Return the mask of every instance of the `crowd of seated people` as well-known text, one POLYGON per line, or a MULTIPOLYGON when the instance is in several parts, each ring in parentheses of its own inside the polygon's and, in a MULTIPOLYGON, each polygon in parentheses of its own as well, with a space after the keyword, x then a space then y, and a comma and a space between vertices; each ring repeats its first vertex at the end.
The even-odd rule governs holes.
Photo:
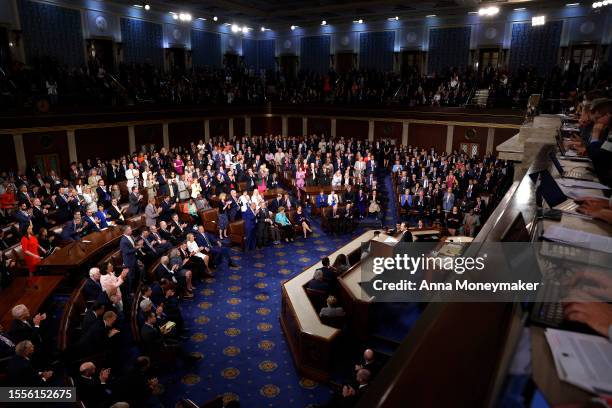
POLYGON ((37 98, 46 97, 52 105, 58 103, 69 106, 104 105, 118 105, 140 101, 149 103, 153 102, 167 105, 192 104, 258 104, 273 102, 294 104, 317 103, 353 104, 398 102, 410 106, 462 106, 467 102, 474 88, 489 88, 493 106, 523 106, 531 93, 539 93, 544 89, 545 98, 556 99, 572 98, 577 89, 586 90, 595 88, 607 77, 609 70, 605 62, 596 67, 590 63, 581 68, 572 62, 566 70, 556 67, 550 72, 543 73, 532 67, 522 66, 512 73, 489 65, 478 71, 449 67, 430 75, 420 74, 415 66, 406 67, 399 73, 368 70, 355 70, 341 74, 332 69, 324 75, 305 70, 292 77, 281 71, 257 71, 244 65, 214 69, 201 67, 187 72, 164 72, 150 65, 120 65, 115 75, 109 72, 99 60, 91 59, 87 66, 68 68, 61 66, 52 58, 37 59, 28 69, 23 64, 15 63, 1 83, 5 95, 11 95, 10 103, 6 101, 7 106, 31 106, 37 98))
POLYGON ((401 219, 413 225, 427 226, 431 225, 446 228, 450 235, 464 235, 475 237, 478 227, 484 223, 496 200, 503 196, 513 177, 512 163, 500 160, 489 154, 483 158, 469 157, 464 153, 455 153, 443 156, 435 152, 410 148, 395 155, 394 163, 392 167, 393 177, 397 195, 397 207, 401 219))

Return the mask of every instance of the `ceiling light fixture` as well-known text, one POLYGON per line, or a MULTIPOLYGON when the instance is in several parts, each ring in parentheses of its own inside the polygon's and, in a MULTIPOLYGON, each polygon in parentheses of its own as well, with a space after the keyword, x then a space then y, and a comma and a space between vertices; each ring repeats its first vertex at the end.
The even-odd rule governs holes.
POLYGON ((261 26, 260 30, 261 32, 265 32, 266 30, 267 29, 263 26, 261 26))
POLYGON ((214 16, 213 19, 213 21, 216 21, 214 22, 218 21, 218 17, 216 16, 214 16))
POLYGON ((236 32, 240 31, 240 27, 236 24, 232 24, 231 27, 231 31, 234 33, 238 33, 236 32))
POLYGON ((187 13, 179 13, 178 17, 180 21, 187 22, 191 21, 192 19, 192 18, 191 14, 187 13))
POLYGON ((568 3, 567 2, 566 7, 575 7, 580 6, 580 3, 568 3))
POLYGON ((429 14, 431 15, 426 15, 426 18, 432 18, 437 16, 434 14, 429 14))
POLYGON ((249 30, 250 29, 246 26, 243 26, 241 30, 243 34, 247 34, 249 30))
POLYGON ((145 10, 149 11, 151 7, 150 6, 149 4, 145 4, 144 7, 145 10))
POLYGON ((541 26, 545 25, 546 20, 545 16, 541 15, 543 16, 536 16, 532 17, 532 26, 541 26))
POLYGON ((134 4, 133 7, 140 8, 144 7, 143 6, 139 4, 134 4))
POLYGON ((353 20, 353 23, 358 24, 363 24, 363 19, 359 19, 357 20, 353 20))
POLYGON ((481 16, 493 16, 499 13, 500 9, 496 6, 490 6, 488 7, 479 8, 478 13, 481 16))
POLYGON ((178 15, 175 13, 170 13, 172 14, 172 18, 175 20, 178 20, 179 19, 179 15, 178 15))
POLYGON ((518 8, 514 8, 513 11, 525 11, 526 9, 525 7, 522 7, 518 8))
POLYGON ((291 27, 290 27, 292 31, 296 29, 297 28, 299 27, 295 25, 291 25, 291 27))
POLYGON ((466 14, 471 15, 479 14, 479 12, 477 11, 471 11, 466 14))
POLYGON ((321 25, 323 26, 327 25, 327 21, 326 20, 322 20, 321 25))
POLYGON ((594 2, 592 5, 593 8, 598 8, 612 4, 612 0, 606 0, 602 1, 594 2))
POLYGON ((206 18, 200 17, 199 16, 198 20, 204 21, 208 20, 206 18))

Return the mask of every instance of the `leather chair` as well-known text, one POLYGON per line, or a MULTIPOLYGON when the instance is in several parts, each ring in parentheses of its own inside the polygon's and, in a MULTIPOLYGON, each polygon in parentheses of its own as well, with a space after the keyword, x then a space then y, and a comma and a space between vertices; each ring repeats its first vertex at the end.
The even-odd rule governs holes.
POLYGON ((199 211, 200 218, 204 227, 206 232, 217 233, 218 231, 218 220, 219 212, 218 208, 211 208, 213 209, 199 211))
POLYGON ((229 224, 229 230, 228 234, 230 238, 230 242, 239 246, 244 251, 246 244, 246 238, 244 220, 239 220, 229 224))

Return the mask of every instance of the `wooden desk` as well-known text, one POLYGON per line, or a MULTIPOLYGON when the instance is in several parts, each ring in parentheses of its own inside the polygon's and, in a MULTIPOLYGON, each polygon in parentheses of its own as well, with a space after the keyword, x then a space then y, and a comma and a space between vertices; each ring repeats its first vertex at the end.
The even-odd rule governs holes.
POLYGON ((37 276, 32 278, 32 287, 27 287, 27 277, 17 277, 8 288, 2 291, 2 300, 0 303, 0 316, 2 316, 0 321, 5 330, 9 329, 12 319, 11 311, 12 307, 18 304, 23 304, 27 306, 32 316, 39 312, 40 308, 63 279, 63 276, 56 275, 54 276, 37 276))
POLYGON ((113 226, 99 232, 94 232, 84 237, 79 241, 75 241, 55 251, 53 254, 41 261, 39 267, 49 269, 54 272, 64 272, 64 269, 72 269, 81 267, 105 250, 117 245, 122 235, 122 228, 117 226, 113 226))
MULTIPOLYGON (((282 307, 280 319, 281 325, 288 341, 289 347, 299 372, 303 375, 318 381, 325 381, 329 379, 329 368, 334 340, 340 334, 340 330, 322 323, 306 292, 304 287, 312 278, 315 270, 323 266, 319 261, 282 285, 282 307)), ((347 254, 360 249, 361 243, 371 240, 374 236, 374 231, 368 231, 328 256, 333 263, 339 254, 347 254)))

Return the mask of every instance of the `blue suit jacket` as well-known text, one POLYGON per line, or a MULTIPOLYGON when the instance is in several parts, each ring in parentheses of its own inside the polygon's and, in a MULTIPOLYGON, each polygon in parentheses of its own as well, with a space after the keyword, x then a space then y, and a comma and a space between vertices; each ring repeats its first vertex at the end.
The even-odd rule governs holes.
POLYGON ((327 195, 322 195, 318 194, 316 200, 316 205, 319 209, 320 208, 327 206, 327 195))
POLYGON ((131 243, 129 239, 124 235, 120 241, 120 248, 124 265, 128 267, 133 267, 136 263, 136 249, 131 243))
POLYGON ((251 209, 249 209, 243 213, 243 218, 245 221, 245 230, 250 231, 256 227, 256 217, 254 213, 253 213, 251 209))
POLYGON ((79 240, 80 237, 78 232, 76 231, 75 226, 73 221, 68 221, 64 226, 60 235, 60 238, 65 241, 74 241, 79 240))

